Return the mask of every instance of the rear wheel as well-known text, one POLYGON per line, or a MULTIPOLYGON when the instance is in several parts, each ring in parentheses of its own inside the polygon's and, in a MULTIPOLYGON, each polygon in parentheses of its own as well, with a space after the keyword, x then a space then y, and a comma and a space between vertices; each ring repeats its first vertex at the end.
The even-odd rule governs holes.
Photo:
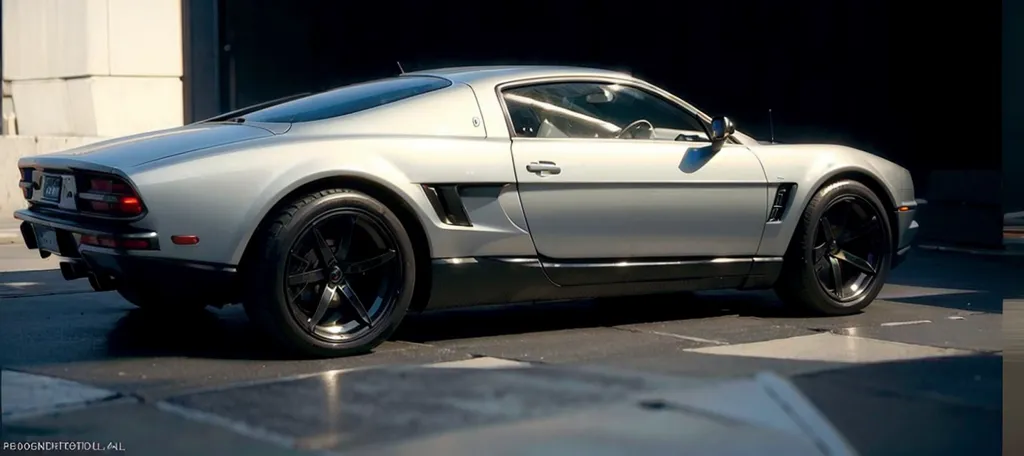
POLYGON ((335 189, 314 193, 300 198, 281 210, 256 239, 258 251, 244 273, 245 308, 251 319, 289 349, 311 356, 343 356, 367 352, 385 341, 398 327, 412 300, 416 274, 414 252, 410 237, 395 213, 374 198, 355 191, 335 189))
POLYGON ((829 185, 822 189, 812 198, 803 214, 785 258, 782 274, 776 286, 776 292, 785 303, 819 315, 846 315, 856 313, 869 305, 881 290, 889 271, 893 252, 891 228, 882 203, 874 192, 859 182, 846 180, 829 185))

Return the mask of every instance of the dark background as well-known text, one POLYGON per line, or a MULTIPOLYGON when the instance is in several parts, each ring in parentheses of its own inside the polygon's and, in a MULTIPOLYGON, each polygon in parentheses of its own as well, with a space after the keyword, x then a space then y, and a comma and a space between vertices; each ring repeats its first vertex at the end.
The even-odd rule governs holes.
MULTIPOLYGON (((193 76, 205 62, 207 81, 192 81, 192 92, 217 93, 188 107, 195 118, 303 91, 318 90, 398 73, 398 60, 407 71, 454 65, 526 63, 581 65, 624 70, 673 92, 710 114, 731 116, 740 130, 761 139, 769 139, 768 109, 773 109, 775 139, 781 142, 837 142, 881 155, 912 169, 919 195, 928 195, 936 170, 974 170, 975 193, 992 193, 969 204, 1001 206, 1001 56, 1002 1, 919 5, 886 0, 839 0, 622 2, 596 1, 449 2, 292 0, 218 0, 214 11, 186 7, 186 53, 186 93, 189 89, 189 54, 193 76), (215 23, 214 32, 196 26, 215 23), (216 47, 197 43, 216 39, 216 47)), ((953 188, 933 193, 940 201, 961 191, 953 188)), ((192 6, 211 0, 188 0, 192 6)))

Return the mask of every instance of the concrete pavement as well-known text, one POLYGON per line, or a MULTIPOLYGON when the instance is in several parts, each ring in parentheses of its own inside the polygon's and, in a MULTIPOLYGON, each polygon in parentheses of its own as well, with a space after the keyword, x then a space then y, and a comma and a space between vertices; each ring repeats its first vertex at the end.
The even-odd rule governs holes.
MULTIPOLYGON (((809 319, 789 316, 769 293, 702 293, 694 297, 677 296, 494 307, 423 314, 410 319, 389 342, 370 355, 332 360, 300 361, 284 359, 254 333, 238 307, 211 310, 192 320, 158 319, 141 314, 112 293, 88 293, 88 285, 62 281, 56 271, 0 272, 0 363, 6 368, 42 378, 22 386, 52 385, 51 377, 74 382, 73 392, 53 397, 89 397, 93 405, 56 414, 5 420, 3 440, 75 440, 116 441, 138 454, 291 454, 295 449, 393 454, 476 453, 522 454, 535 450, 608 454, 643 451, 664 454, 666 445, 687 449, 687 454, 790 454, 819 454, 800 444, 810 438, 766 425, 772 396, 757 380, 776 377, 811 414, 820 413, 825 435, 830 424, 861 454, 999 454, 1001 420, 1002 300, 1022 298, 1019 271, 998 258, 920 251, 894 274, 879 300, 863 314, 848 317, 809 319), (737 408, 707 410, 715 405, 730 404, 737 408), (755 453, 743 444, 761 442, 755 453), (713 403, 692 401, 717 397, 713 403)), ((8 264, 47 267, 25 249, 6 248, 0 255, 22 255, 8 264)))
POLYGON ((23 242, 19 227, 21 222, 11 217, 4 217, 0 219, 0 245, 19 244, 23 242))

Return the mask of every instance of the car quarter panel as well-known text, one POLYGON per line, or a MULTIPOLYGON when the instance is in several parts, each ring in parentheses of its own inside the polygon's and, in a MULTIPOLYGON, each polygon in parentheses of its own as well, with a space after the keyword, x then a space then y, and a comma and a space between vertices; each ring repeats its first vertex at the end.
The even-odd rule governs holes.
POLYGON ((779 256, 784 255, 794 234, 802 213, 813 196, 820 188, 840 174, 851 172, 856 172, 874 179, 886 189, 885 194, 878 196, 881 200, 895 206, 901 203, 900 197, 913 197, 913 186, 908 173, 899 166, 881 158, 849 147, 830 145, 767 145, 750 147, 762 162, 770 184, 789 182, 797 184, 791 200, 780 222, 767 224, 758 254, 765 256, 779 256))
POLYGON ((496 204, 507 210, 515 210, 519 206, 498 202, 499 197, 507 200, 509 192, 494 192, 493 204, 481 204, 478 198, 470 214, 475 226, 459 227, 444 224, 433 210, 420 184, 429 183, 489 184, 490 188, 500 189, 515 182, 508 142, 474 138, 458 138, 375 136, 293 136, 288 134, 262 140, 260 147, 225 147, 205 152, 201 156, 177 157, 129 172, 150 212, 139 224, 160 233, 163 250, 153 254, 165 257, 238 265, 247 244, 259 223, 281 199, 301 186, 322 178, 343 176, 367 179, 383 186, 402 198, 413 211, 426 231, 433 257, 454 257, 500 255, 518 256, 535 254, 529 235, 511 220, 506 212, 493 210, 496 204), (194 246, 176 246, 169 241, 170 235, 196 234, 202 242, 194 246))

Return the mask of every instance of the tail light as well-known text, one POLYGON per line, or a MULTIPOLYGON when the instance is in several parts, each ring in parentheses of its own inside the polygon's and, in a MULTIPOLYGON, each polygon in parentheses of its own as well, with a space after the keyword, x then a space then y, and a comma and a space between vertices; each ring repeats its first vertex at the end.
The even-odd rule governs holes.
POLYGON ((85 191, 80 191, 78 196, 83 203, 79 206, 81 210, 106 215, 128 217, 132 217, 140 215, 145 211, 142 201, 131 185, 119 178, 111 176, 89 176, 81 179, 85 191))
POLYGON ((23 193, 24 199, 29 199, 32 197, 34 188, 33 177, 33 170, 30 168, 21 168, 20 170, 21 178, 19 182, 19 186, 23 193))
POLYGON ((102 247, 129 250, 150 250, 155 248, 156 244, 149 239, 143 238, 117 238, 89 235, 82 235, 79 240, 80 244, 102 247))

